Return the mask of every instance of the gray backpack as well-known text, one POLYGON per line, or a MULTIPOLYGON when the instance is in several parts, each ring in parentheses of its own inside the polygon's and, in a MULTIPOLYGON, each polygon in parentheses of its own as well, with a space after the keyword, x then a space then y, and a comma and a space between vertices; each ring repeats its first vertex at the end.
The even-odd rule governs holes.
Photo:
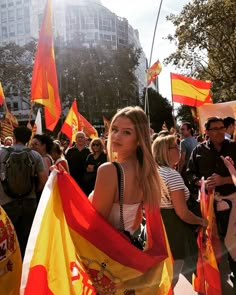
POLYGON ((5 193, 9 196, 13 198, 22 198, 30 194, 34 187, 35 165, 33 157, 31 153, 31 149, 27 148, 20 150, 15 149, 11 147, 7 148, 3 148, 8 152, 4 158, 1 162, 1 180, 3 189, 5 193))

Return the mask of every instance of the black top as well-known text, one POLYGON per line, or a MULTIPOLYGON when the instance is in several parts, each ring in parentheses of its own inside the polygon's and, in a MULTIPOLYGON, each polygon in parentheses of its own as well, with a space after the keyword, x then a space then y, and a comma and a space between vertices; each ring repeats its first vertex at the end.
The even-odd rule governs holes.
MULTIPOLYGON (((86 168, 89 165, 94 165, 94 173, 96 173, 98 167, 103 163, 107 162, 107 155, 103 152, 102 152, 97 159, 95 159, 93 154, 92 153, 87 156, 86 163, 86 168)), ((92 171, 91 173, 93 173, 92 171)))
POLYGON ((84 186, 85 190, 84 190, 87 195, 87 196, 91 193, 94 188, 96 180, 97 170, 100 165, 106 162, 107 162, 107 157, 105 153, 103 151, 99 156, 99 157, 95 159, 93 154, 92 153, 88 155, 86 161, 85 167, 86 169, 88 165, 94 165, 94 169, 92 172, 88 172, 86 171, 84 176, 84 186))
POLYGON ((73 147, 69 149, 66 155, 66 160, 68 161, 69 169, 71 175, 75 180, 81 187, 83 190, 82 185, 83 187, 83 178, 85 171, 85 167, 86 159, 88 155, 90 152, 88 148, 86 147, 80 151, 79 151, 77 147, 73 147))
MULTIPOLYGON (((186 172, 190 185, 195 185, 196 181, 201 179, 203 175, 205 179, 206 179, 215 173, 221 176, 225 177, 230 175, 229 171, 220 157, 221 155, 226 156, 230 156, 236 164, 236 142, 230 141, 225 139, 219 152, 215 149, 213 144, 209 141, 204 142, 200 144, 194 149, 190 158, 186 172)), ((215 191, 219 192, 221 195, 225 196, 236 192, 236 187, 232 184, 227 184, 220 186, 216 187, 215 191)))

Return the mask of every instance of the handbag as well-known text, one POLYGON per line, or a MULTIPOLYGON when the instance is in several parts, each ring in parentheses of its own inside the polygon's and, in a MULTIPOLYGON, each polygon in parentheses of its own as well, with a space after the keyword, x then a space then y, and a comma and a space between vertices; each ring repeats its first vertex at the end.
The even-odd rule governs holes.
POLYGON ((123 236, 133 245, 139 249, 142 250, 144 249, 144 244, 145 242, 140 236, 136 237, 130 234, 130 232, 125 230, 124 224, 123 211, 123 202, 124 182, 124 178, 123 171, 121 167, 117 162, 113 162, 113 163, 115 166, 117 171, 118 181, 118 193, 119 197, 120 213, 120 229, 119 229, 123 236))

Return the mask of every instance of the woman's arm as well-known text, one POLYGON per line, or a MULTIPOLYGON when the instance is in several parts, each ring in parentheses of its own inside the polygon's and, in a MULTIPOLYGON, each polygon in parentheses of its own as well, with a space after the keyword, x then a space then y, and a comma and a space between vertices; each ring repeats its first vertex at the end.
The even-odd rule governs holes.
POLYGON ((115 201, 115 200, 117 193, 118 186, 117 175, 114 165, 111 163, 105 163, 98 168, 95 186, 93 194, 90 199, 93 206, 106 220, 109 216, 112 208, 112 206, 115 201))
POLYGON ((229 157, 227 156, 225 157, 221 156, 221 158, 223 161, 225 165, 228 169, 231 175, 234 185, 236 186, 236 169, 235 169, 233 160, 229 157))
POLYGON ((185 222, 191 224, 198 224, 205 227, 207 226, 208 222, 205 218, 202 218, 197 216, 190 211, 187 206, 184 193, 184 190, 178 190, 170 192, 170 196, 172 200, 173 205, 176 213, 179 217, 181 219, 185 222))

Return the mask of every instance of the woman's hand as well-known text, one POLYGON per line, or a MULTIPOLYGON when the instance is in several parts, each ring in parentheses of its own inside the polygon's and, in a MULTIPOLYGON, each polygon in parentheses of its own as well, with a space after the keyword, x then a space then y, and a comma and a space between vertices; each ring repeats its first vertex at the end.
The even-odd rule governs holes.
POLYGON ((222 156, 220 156, 223 161, 225 165, 229 170, 230 172, 230 169, 235 169, 234 166, 234 162, 231 157, 227 156, 226 157, 222 156))
POLYGON ((236 186, 236 170, 234 166, 234 161, 228 156, 225 157, 221 156, 221 158, 223 161, 225 165, 228 169, 231 175, 234 185, 236 186))

